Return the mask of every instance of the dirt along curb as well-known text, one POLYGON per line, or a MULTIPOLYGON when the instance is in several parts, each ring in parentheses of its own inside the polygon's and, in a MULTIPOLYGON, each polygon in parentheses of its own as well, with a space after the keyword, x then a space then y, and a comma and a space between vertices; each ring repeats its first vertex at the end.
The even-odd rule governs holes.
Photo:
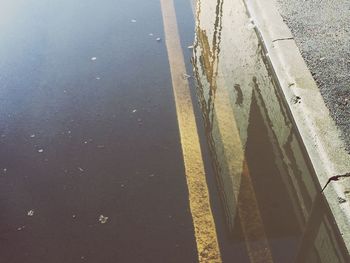
MULTIPOLYGON (((283 20, 277 9, 276 4, 274 0, 259 1, 255 0, 245 0, 246 6, 254 24, 259 37, 264 46, 267 56, 295 122, 297 128, 304 143, 318 178, 320 185, 324 186, 332 176, 347 174, 350 172, 350 156, 346 150, 345 144, 341 139, 340 131, 337 128, 324 101, 317 85, 303 59, 290 30, 283 20)), ((344 177, 330 183, 324 191, 324 194, 334 215, 336 222, 345 242, 347 249, 350 255, 350 197, 348 193, 350 192, 350 177, 344 177)))

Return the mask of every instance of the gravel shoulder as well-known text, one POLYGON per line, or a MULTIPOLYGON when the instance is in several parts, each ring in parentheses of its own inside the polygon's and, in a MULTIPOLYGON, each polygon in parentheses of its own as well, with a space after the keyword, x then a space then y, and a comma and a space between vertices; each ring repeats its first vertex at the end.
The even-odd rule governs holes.
POLYGON ((281 15, 293 34, 298 47, 318 86, 326 104, 330 111, 332 117, 335 121, 337 126, 340 130, 346 145, 346 149, 350 154, 350 15, 350 1, 346 0, 333 0, 329 1, 317 0, 277 0, 277 7, 281 15))

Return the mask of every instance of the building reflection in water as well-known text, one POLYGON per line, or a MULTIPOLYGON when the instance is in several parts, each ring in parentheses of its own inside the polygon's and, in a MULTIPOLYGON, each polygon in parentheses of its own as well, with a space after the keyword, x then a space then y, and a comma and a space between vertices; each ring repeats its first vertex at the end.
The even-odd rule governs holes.
POLYGON ((315 177, 309 161, 273 78, 269 73, 267 60, 255 32, 254 27, 246 12, 242 1, 236 0, 226 1, 222 0, 210 1, 198 0, 195 14, 196 26, 193 65, 197 83, 197 93, 205 125, 206 135, 226 217, 227 228, 231 235, 232 242, 244 242, 251 262, 349 262, 345 256, 345 248, 334 225, 331 213, 320 192, 320 187, 315 177))

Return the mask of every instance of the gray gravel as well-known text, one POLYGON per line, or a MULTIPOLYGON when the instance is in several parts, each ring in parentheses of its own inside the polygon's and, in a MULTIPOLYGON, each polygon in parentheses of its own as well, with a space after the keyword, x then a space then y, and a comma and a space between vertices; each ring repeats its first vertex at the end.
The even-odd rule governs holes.
POLYGON ((319 87, 327 106, 330 110, 331 114, 342 133, 342 137, 346 144, 348 153, 350 153, 350 0, 277 0, 279 10, 284 20, 291 30, 302 55, 305 60, 319 87))

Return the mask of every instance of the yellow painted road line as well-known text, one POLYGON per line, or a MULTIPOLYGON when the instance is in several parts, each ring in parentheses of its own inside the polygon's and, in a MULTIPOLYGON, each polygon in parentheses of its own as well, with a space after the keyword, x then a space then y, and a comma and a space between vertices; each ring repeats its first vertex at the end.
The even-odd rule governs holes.
POLYGON ((183 155, 186 177, 189 193, 189 203, 194 227, 199 263, 208 262, 212 263, 217 262, 222 262, 217 237, 215 224, 210 205, 209 191, 207 186, 205 172, 194 113, 189 86, 187 79, 182 76, 186 72, 186 68, 180 42, 173 0, 160 0, 161 4, 166 44, 171 73, 173 90, 174 94, 183 155))

